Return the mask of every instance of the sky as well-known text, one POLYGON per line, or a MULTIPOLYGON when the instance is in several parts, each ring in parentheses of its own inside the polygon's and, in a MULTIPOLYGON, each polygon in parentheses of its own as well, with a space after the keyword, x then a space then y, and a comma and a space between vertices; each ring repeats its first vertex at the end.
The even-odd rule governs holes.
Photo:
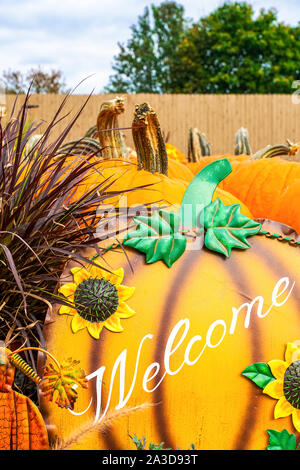
MULTIPOLYGON (((32 68, 41 67, 45 72, 53 69, 62 71, 68 88, 73 88, 83 81, 74 92, 79 93, 102 92, 112 72, 113 57, 119 52, 118 41, 125 44, 131 35, 130 26, 137 23, 137 17, 144 12, 144 8, 152 4, 159 5, 161 0, 146 1, 142 0, 0 0, 0 76, 3 70, 18 70, 25 72, 32 68)), ((257 13, 262 8, 268 9, 272 7, 277 9, 279 21, 294 25, 300 20, 300 0, 249 0, 257 13)), ((177 0, 185 9, 185 16, 196 21, 201 17, 206 15, 222 4, 225 0, 177 0)))

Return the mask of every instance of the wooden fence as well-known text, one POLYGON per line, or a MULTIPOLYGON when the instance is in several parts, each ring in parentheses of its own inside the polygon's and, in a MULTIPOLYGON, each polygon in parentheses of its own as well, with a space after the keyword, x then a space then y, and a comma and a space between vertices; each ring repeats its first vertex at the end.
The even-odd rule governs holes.
MULTIPOLYGON (((216 154, 233 152, 235 132, 242 126, 248 128, 252 152, 270 144, 285 143, 287 138, 294 142, 300 141, 300 104, 293 103, 291 95, 173 95, 137 94, 135 95, 122 95, 125 99, 125 113, 120 116, 119 123, 120 127, 131 127, 135 104, 147 102, 156 110, 163 130, 169 142, 175 145, 183 152, 187 152, 188 131, 190 127, 196 127, 206 134, 212 145, 212 151, 216 154)), ((92 95, 71 131, 67 140, 82 137, 89 128, 96 123, 97 115, 101 104, 104 100, 111 99, 117 96, 112 94, 92 95)), ((30 99, 30 105, 35 106, 29 109, 29 120, 42 120, 48 123, 55 114, 65 95, 50 95, 32 95, 30 99)), ((87 99, 87 95, 71 95, 67 100, 62 115, 71 113, 56 126, 52 136, 57 136, 70 120, 70 116, 74 115, 87 99)), ((8 115, 11 110, 15 99, 15 95, 7 95, 8 115)), ((124 131, 128 145, 132 145, 131 130, 124 131)), ((21 103, 24 98, 20 96, 18 102, 21 103)))

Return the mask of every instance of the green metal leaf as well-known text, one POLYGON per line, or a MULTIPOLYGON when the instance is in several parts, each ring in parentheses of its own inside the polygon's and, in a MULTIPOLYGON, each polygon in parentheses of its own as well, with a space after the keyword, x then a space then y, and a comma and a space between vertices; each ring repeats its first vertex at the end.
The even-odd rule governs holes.
POLYGON ((285 428, 284 430, 280 432, 280 431, 268 429, 267 431, 269 435, 269 445, 267 446, 267 450, 296 450, 297 448, 296 438, 294 434, 289 434, 289 433, 285 428))
POLYGON ((274 377, 272 374, 270 367, 265 363, 254 363, 245 369, 242 373, 242 375, 248 378, 261 388, 265 388, 267 384, 271 382, 276 379, 274 377))
POLYGON ((174 262, 184 253, 187 241, 185 237, 179 232, 180 218, 176 213, 162 210, 159 210, 150 216, 139 216, 134 218, 134 221, 137 225, 137 229, 127 234, 123 241, 124 245, 130 246, 146 254, 146 263, 152 263, 162 259, 169 268, 174 262))
POLYGON ((236 204, 225 206, 218 197, 214 202, 210 203, 205 209, 204 214, 204 226, 207 231, 205 237, 205 245, 208 249, 222 253, 229 258, 232 248, 246 249, 251 248, 246 238, 260 232, 261 224, 247 217, 240 212, 240 205, 236 204))

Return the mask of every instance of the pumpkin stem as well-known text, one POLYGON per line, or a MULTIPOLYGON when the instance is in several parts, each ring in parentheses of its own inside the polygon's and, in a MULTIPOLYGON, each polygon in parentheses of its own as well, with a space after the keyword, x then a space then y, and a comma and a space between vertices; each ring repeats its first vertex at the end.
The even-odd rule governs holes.
POLYGON ((242 127, 236 132, 235 137, 235 139, 234 144, 235 142, 234 153, 236 155, 251 155, 251 150, 249 142, 249 135, 248 130, 242 127))
POLYGON ((158 172, 167 176, 168 174, 168 159, 165 144, 158 119, 156 112, 147 102, 140 105, 136 105, 132 127, 132 134, 137 156, 138 168, 139 170, 143 169, 151 172, 152 173, 158 172))
POLYGON ((44 353, 50 357, 54 362, 60 371, 61 367, 59 363, 55 357, 50 353, 42 348, 34 347, 24 347, 12 352, 7 356, 12 365, 13 365, 20 370, 27 376, 32 379, 35 383, 39 384, 42 380, 34 371, 19 355, 20 352, 31 350, 39 351, 44 353))
POLYGON ((211 155, 211 147, 206 135, 201 132, 196 128, 189 128, 188 145, 188 162, 199 162, 202 156, 207 156, 211 155))
POLYGON ((116 97, 115 99, 103 102, 100 109, 97 120, 97 136, 99 139, 102 150, 102 157, 106 160, 121 158, 128 158, 128 151, 123 136, 119 130, 118 119, 118 115, 124 112, 125 109, 124 104, 124 99, 120 97, 116 97))
POLYGON ((296 154, 300 147, 300 142, 296 144, 294 144, 288 140, 286 145, 282 144, 272 146, 268 145, 262 149, 258 150, 255 154, 252 155, 250 159, 252 160, 266 158, 270 158, 283 155, 294 156, 296 154))

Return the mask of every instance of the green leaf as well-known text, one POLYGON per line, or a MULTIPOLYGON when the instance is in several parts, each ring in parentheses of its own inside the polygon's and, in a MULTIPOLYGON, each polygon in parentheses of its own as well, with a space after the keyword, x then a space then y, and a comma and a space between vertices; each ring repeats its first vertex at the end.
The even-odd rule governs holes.
POLYGON ((129 436, 132 440, 135 445, 137 450, 145 450, 146 443, 146 439, 144 435, 142 439, 143 440, 138 439, 137 435, 135 433, 134 436, 129 436))
POLYGON ((274 380, 275 380, 274 376, 272 375, 270 367, 265 363, 254 363, 245 369, 242 373, 242 375, 248 378, 261 388, 265 388, 267 384, 274 380))
POLYGON ((269 445, 267 446, 267 450, 296 450, 296 438, 294 434, 289 434, 287 430, 285 428, 284 430, 280 432, 280 431, 268 429, 267 431, 270 437, 269 438, 269 445))
POLYGON ((165 448, 163 447, 164 443, 164 442, 159 443, 161 444, 154 444, 150 443, 149 446, 149 450, 173 450, 170 448, 165 448))
POLYGON ((162 259, 169 268, 174 262, 184 253, 186 246, 186 238, 179 232, 180 218, 176 213, 160 210, 149 216, 139 216, 134 218, 134 221, 137 225, 137 229, 127 234, 123 241, 124 245, 130 246, 146 254, 146 263, 152 263, 162 259))
POLYGON ((240 213, 240 205, 236 204, 225 206, 219 198, 218 198, 205 208, 204 217, 204 226, 207 231, 205 237, 205 245, 208 249, 222 253, 229 258, 232 248, 246 249, 250 248, 247 237, 254 235, 260 230, 261 224, 240 213))

